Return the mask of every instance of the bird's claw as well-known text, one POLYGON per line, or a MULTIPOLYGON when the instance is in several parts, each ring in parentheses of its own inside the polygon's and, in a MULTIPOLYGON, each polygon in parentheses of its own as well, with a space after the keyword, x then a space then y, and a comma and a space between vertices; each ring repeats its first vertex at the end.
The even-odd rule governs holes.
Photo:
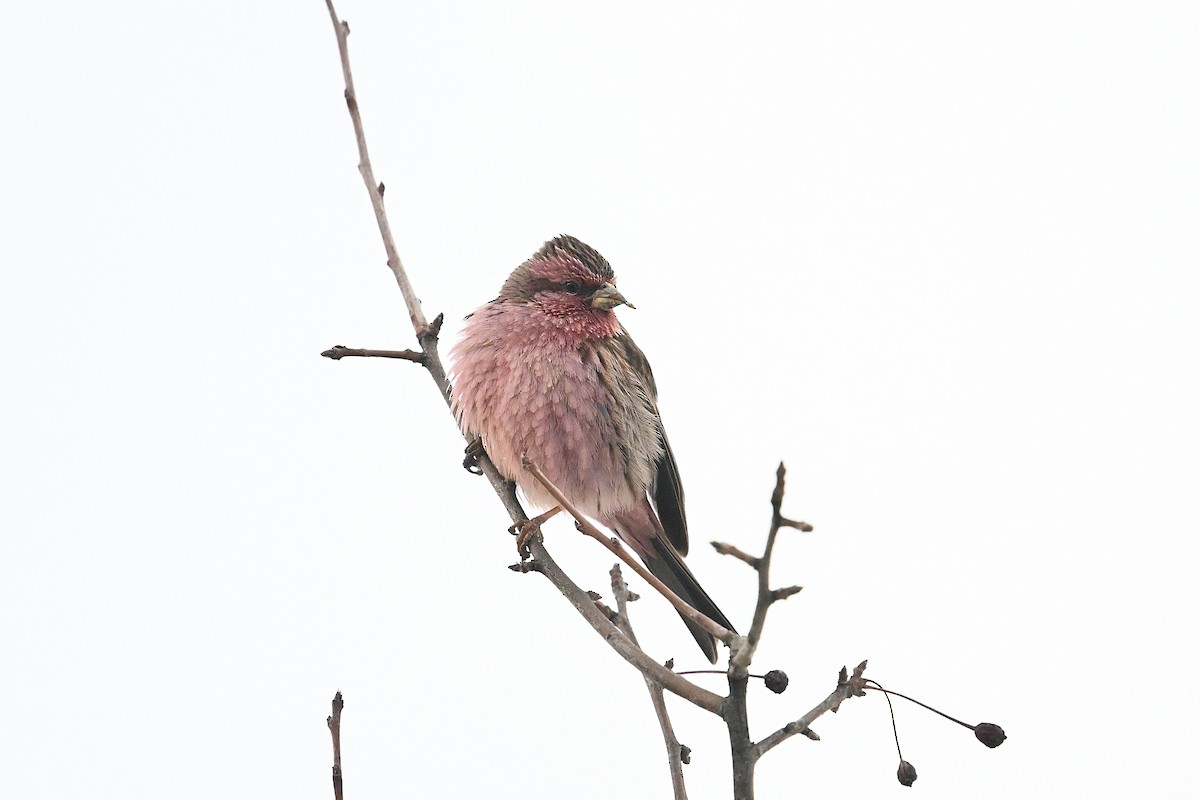
POLYGON ((474 438, 465 449, 465 456, 462 463, 465 470, 473 474, 479 475, 483 474, 480 464, 480 458, 485 452, 482 440, 481 438, 474 438))
POLYGON ((523 560, 530 557, 529 543, 535 535, 539 534, 542 524, 561 510, 560 506, 556 506, 547 511, 530 519, 514 524, 508 528, 509 533, 517 536, 516 543, 519 556, 523 560))
POLYGON ((515 524, 509 527, 509 533, 516 536, 516 545, 518 554, 522 561, 530 558, 529 542, 534 535, 540 533, 541 521, 533 520, 525 520, 524 522, 515 524))

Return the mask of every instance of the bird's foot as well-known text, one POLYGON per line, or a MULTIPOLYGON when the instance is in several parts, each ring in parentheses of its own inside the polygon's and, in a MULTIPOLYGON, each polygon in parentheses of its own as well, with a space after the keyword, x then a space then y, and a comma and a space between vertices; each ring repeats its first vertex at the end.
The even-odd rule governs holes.
POLYGON ((529 558, 530 554, 528 544, 532 537, 540 531, 541 525, 562 510, 558 505, 549 510, 530 519, 510 526, 508 530, 517 537, 516 542, 518 553, 522 560, 529 558))
POLYGON ((482 475, 482 470, 479 463, 480 457, 485 454, 483 443, 481 438, 474 438, 465 449, 465 456, 463 462, 464 469, 473 474, 482 475))

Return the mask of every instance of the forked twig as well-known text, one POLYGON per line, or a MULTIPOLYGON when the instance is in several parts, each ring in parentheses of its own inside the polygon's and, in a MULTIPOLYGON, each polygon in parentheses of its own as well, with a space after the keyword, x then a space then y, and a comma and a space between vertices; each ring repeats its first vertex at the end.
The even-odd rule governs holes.
POLYGON ((759 557, 752 556, 731 545, 719 542, 711 543, 717 552, 737 558, 756 570, 758 579, 758 597, 750 629, 731 655, 730 668, 732 674, 742 675, 746 674, 763 632, 767 613, 771 605, 801 591, 801 587, 787 587, 772 591, 769 584, 770 569, 778 533, 781 528, 790 527, 807 533, 814 529, 807 523, 790 519, 782 515, 781 510, 785 487, 786 468, 781 462, 777 468, 775 488, 771 495, 772 519, 763 555, 759 557))

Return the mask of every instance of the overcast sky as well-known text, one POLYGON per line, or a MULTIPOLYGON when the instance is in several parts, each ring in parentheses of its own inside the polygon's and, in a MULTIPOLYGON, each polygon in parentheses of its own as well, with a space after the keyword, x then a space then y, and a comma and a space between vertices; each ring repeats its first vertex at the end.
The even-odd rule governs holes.
MULTIPOLYGON (((401 252, 429 316, 445 313, 447 347, 465 315, 494 296, 508 272, 553 235, 569 232, 601 250, 636 308, 617 311, 651 361, 688 497, 693 571, 737 625, 748 626, 755 587, 750 569, 709 549, 712 538, 761 549, 776 464, 790 468, 785 511, 817 529, 781 538, 774 581, 806 588, 773 611, 756 666, 790 674, 785 695, 754 691, 751 731, 760 738, 824 698, 842 665, 870 659, 869 676, 969 721, 999 722, 1010 736, 998 751, 913 705, 897 704, 901 741, 922 797, 1184 796, 1193 792, 1198 692, 1186 671, 1196 638, 1200 409, 1200 11, 1193 2, 418 3, 341 0, 368 134, 401 252)), ((7 692, 0 750, 8 797, 328 798, 331 753, 324 721, 334 691, 344 691, 346 797, 666 798, 670 792, 661 741, 642 682, 538 575, 516 575, 508 519, 485 483, 461 470, 462 441, 428 377, 412 363, 319 358, 331 344, 398 349, 415 344, 359 176, 332 28, 322 2, 14 3, 0 33, 0 260, 4 388, 0 402, 0 678, 7 692)), ((885 702, 877 695, 854 700, 761 762, 758 796, 877 798, 901 793, 885 702)), ((686 774, 693 800, 729 797, 728 745, 720 722, 675 701, 676 731, 694 753, 686 774)), ((671 608, 647 592, 632 612, 647 651, 682 668, 707 666, 671 608)), ((611 557, 561 520, 547 526, 548 546, 583 587, 605 591, 611 557)))

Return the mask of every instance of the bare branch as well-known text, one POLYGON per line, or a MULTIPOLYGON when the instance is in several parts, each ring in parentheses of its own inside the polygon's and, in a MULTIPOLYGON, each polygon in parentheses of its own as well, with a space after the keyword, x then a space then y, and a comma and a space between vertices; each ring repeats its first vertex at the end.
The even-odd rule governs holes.
POLYGON ((339 344, 322 352, 320 356, 335 360, 339 360, 345 357, 377 357, 407 360, 417 363, 423 364, 425 360, 425 354, 410 350, 381 350, 357 348, 348 348, 339 344))
MULTIPOLYGON (((683 776, 682 765, 690 761, 690 750, 681 744, 676 737, 667 710, 662 687, 647 676, 643 675, 663 735, 668 757, 668 763, 672 784, 674 800, 688 800, 683 776)), ((615 564, 610 571, 611 585, 617 605, 617 615, 616 624, 634 644, 638 645, 628 612, 628 603, 638 597, 629 591, 623 579, 619 564, 615 564)))
POLYGON ((340 727, 341 715, 344 705, 342 694, 339 690, 335 695, 332 702, 332 713, 327 719, 327 725, 331 733, 334 758, 332 770, 332 778, 335 800, 343 800, 343 783, 340 746, 340 727))

